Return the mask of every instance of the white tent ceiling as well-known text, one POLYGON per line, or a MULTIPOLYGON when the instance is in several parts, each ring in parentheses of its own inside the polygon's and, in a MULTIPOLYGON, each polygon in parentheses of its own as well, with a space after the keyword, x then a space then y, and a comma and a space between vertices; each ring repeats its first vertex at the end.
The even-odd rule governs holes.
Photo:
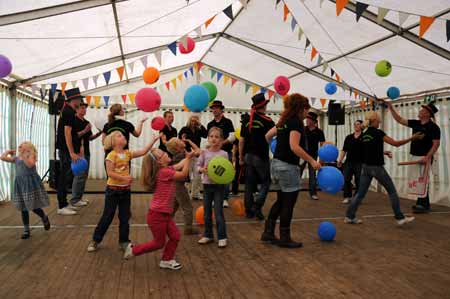
MULTIPOLYGON (((331 80, 331 68, 353 89, 363 94, 384 96, 388 86, 397 86, 405 94, 450 87, 450 43, 446 41, 445 23, 450 17, 450 2, 446 0, 412 0, 407 2, 390 0, 362 0, 370 6, 357 23, 355 19, 355 2, 351 0, 340 15, 336 17, 336 3, 331 0, 250 0, 246 9, 236 0, 140 0, 116 1, 98 0, 76 1, 55 0, 25 1, 0 0, 0 54, 6 55, 13 62, 15 79, 24 79, 20 83, 47 84, 76 81, 85 94, 117 95, 135 92, 145 85, 139 78, 144 68, 139 59, 148 56, 148 65, 157 67, 163 72, 160 83, 188 70, 193 63, 200 61, 206 65, 199 77, 179 82, 177 90, 165 90, 166 105, 181 105, 183 90, 193 83, 210 79, 208 69, 216 70, 243 81, 233 88, 218 84, 220 97, 231 107, 248 108, 252 92, 246 92, 244 83, 270 88, 275 77, 282 74, 291 78, 291 90, 316 98, 330 98, 324 91, 324 85, 331 80), (191 54, 174 56, 166 46, 185 35, 197 38, 196 48, 191 54), (393 73, 388 78, 380 78, 374 72, 374 64, 381 59, 388 59, 393 66, 393 73), (418 38, 419 16, 438 16, 423 38, 418 38), (126 65, 124 79, 121 83, 118 74, 113 71, 108 87, 101 74, 126 65), (305 49, 306 36, 324 60, 319 65, 316 58, 311 60, 311 45, 305 49), (390 9, 381 25, 374 22, 379 7, 390 9), (403 32, 398 31, 399 11, 411 14, 402 26, 403 32), (234 20, 230 20, 222 11, 232 4, 234 20), (289 7, 289 17, 283 22, 283 4, 289 7), (162 50, 162 63, 160 66, 153 54, 162 50), (217 16, 206 29, 203 24, 213 16, 217 16), (298 40, 298 26, 303 29, 304 35, 298 40), (81 82, 90 77, 87 91, 81 82), (324 61, 329 63, 329 68, 322 73, 324 61), (91 77, 99 74, 96 87, 91 77), (292 30, 292 17, 299 24, 292 30), (198 36, 197 27, 201 27, 202 36, 198 36)), ((339 88, 333 99, 346 100, 350 98, 349 92, 339 88)), ((272 108, 282 108, 277 102, 272 108)))

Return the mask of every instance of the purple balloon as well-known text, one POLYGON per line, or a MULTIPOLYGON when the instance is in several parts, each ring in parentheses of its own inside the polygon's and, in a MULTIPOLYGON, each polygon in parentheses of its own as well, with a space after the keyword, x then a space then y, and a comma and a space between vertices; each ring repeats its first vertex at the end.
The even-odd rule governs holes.
POLYGON ((7 76, 11 73, 12 69, 12 65, 9 59, 5 56, 4 55, 0 55, 0 78, 6 77, 7 76))

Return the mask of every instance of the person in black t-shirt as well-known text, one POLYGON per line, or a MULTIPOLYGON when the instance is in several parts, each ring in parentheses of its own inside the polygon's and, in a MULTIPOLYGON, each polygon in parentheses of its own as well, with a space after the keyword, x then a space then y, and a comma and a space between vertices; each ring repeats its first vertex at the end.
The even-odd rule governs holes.
POLYGON ((81 158, 80 152, 81 140, 78 138, 73 129, 75 121, 75 110, 79 107, 82 97, 78 88, 75 88, 65 91, 66 101, 61 113, 58 121, 56 141, 56 147, 58 150, 60 162, 60 171, 57 180, 57 190, 58 208, 57 213, 60 215, 72 215, 76 214, 75 208, 68 204, 67 199, 67 186, 71 186, 72 184, 73 175, 71 169, 71 162, 81 158))
POLYGON ((398 147, 413 140, 418 140, 424 136, 417 133, 406 139, 397 141, 386 135, 384 131, 378 129, 381 122, 380 117, 374 110, 366 114, 364 126, 368 128, 362 133, 362 166, 360 182, 356 196, 352 200, 347 210, 346 214, 345 223, 352 224, 359 224, 363 222, 356 218, 356 212, 360 204, 366 195, 372 180, 374 178, 385 188, 388 194, 398 225, 403 225, 414 220, 414 217, 405 217, 400 208, 399 198, 394 184, 391 178, 384 168, 384 155, 387 154, 392 158, 392 153, 383 151, 385 142, 391 145, 398 147))
MULTIPOLYGON (((232 183, 232 192, 234 196, 238 196, 239 192, 239 186, 241 182, 245 182, 246 177, 244 172, 245 166, 245 161, 240 159, 240 154, 239 145, 240 141, 236 135, 236 139, 233 143, 233 147, 232 151, 233 157, 233 164, 235 168, 236 172, 235 178, 232 183)), ((250 116, 248 113, 245 113, 240 115, 240 121, 241 127, 247 123, 248 123, 250 116)), ((243 152, 245 156, 247 150, 245 146, 244 147, 243 152)), ((239 137, 242 138, 242 136, 239 137)))
POLYGON ((72 197, 70 201, 71 205, 76 207, 80 207, 88 205, 88 201, 83 199, 82 198, 85 188, 85 186, 89 171, 90 159, 90 149, 89 142, 99 137, 103 133, 100 131, 93 136, 91 129, 92 127, 89 121, 84 118, 86 114, 86 109, 88 105, 82 102, 76 111, 76 115, 73 128, 73 132, 77 135, 77 138, 81 140, 80 147, 80 151, 75 151, 85 158, 88 163, 88 168, 84 173, 74 176, 72 187, 72 197))
MULTIPOLYGON (((318 115, 313 112, 309 112, 306 118, 306 126, 305 130, 306 140, 306 150, 308 154, 317 160, 318 154, 319 145, 322 146, 325 141, 325 137, 323 131, 317 127, 318 120, 318 115)), ((318 200, 316 188, 317 183, 316 180, 316 172, 310 164, 308 165, 309 177, 309 190, 310 198, 314 200, 318 200)), ((301 176, 307 163, 306 160, 301 166, 301 176)))
POLYGON ((246 167, 245 194, 244 200, 247 219, 255 216, 260 220, 265 220, 261 210, 264 204, 270 185, 269 146, 265 138, 266 133, 276 125, 271 118, 265 115, 269 101, 265 99, 264 93, 260 93, 252 97, 253 104, 249 121, 243 124, 241 128, 241 136, 239 144, 240 148, 240 159, 242 166, 245 160, 246 167), (259 178, 261 183, 256 201, 254 200, 253 195, 254 190, 257 189, 257 178, 259 178), (244 154, 244 147, 246 146, 245 157, 244 154))
MULTIPOLYGON (((433 157, 440 145, 441 132, 439 126, 433 121, 438 110, 432 102, 426 105, 422 105, 418 115, 418 120, 412 119, 407 120, 401 117, 390 102, 385 102, 388 106, 395 120, 402 125, 412 128, 413 133, 420 132, 424 133, 425 137, 421 140, 418 140, 411 142, 410 151, 410 155, 412 155, 412 160, 420 160, 421 164, 433 163, 433 157)), ((421 213, 428 212, 430 209, 429 190, 427 188, 427 193, 425 197, 417 198, 416 205, 412 206, 413 213, 421 213)))
MULTIPOLYGON (((225 108, 221 101, 216 100, 209 106, 212 112, 214 117, 214 119, 207 124, 207 128, 208 132, 213 127, 217 127, 222 129, 224 140, 222 147, 222 150, 226 151, 228 155, 229 160, 232 161, 232 145, 235 140, 235 135, 234 131, 235 131, 232 121, 224 116, 224 110, 225 108)), ((225 198, 223 204, 225 208, 229 206, 228 202, 229 196, 230 186, 229 184, 225 186, 225 198)))
POLYGON ((299 161, 301 157, 312 165, 314 169, 320 169, 321 165, 304 150, 304 142, 305 138, 303 121, 307 114, 310 107, 307 98, 299 94, 291 94, 285 99, 284 104, 285 108, 276 126, 269 130, 265 137, 268 143, 277 134, 277 144, 271 166, 271 174, 275 189, 280 189, 277 193, 277 200, 272 206, 265 224, 265 228, 261 237, 261 241, 270 242, 281 247, 294 248, 302 247, 302 243, 296 242, 291 239, 290 228, 294 208, 300 189, 300 180, 299 161), (276 239, 274 232, 278 217, 280 217, 280 240, 276 239))
POLYGON ((350 134, 346 136, 342 150, 338 159, 337 167, 342 168, 342 161, 346 155, 346 160, 343 166, 344 180, 345 180, 344 189, 344 198, 343 203, 348 204, 352 197, 352 177, 355 176, 356 193, 359 185, 361 169, 362 161, 362 148, 361 135, 363 120, 356 120, 354 123, 354 133, 350 134))
POLYGON ((176 128, 172 127, 172 124, 174 120, 174 116, 172 112, 173 111, 165 111, 163 115, 165 121, 165 125, 163 129, 160 132, 160 136, 161 136, 159 148, 160 149, 166 152, 171 156, 171 155, 168 151, 165 145, 171 138, 176 137, 177 137, 177 132, 176 128))

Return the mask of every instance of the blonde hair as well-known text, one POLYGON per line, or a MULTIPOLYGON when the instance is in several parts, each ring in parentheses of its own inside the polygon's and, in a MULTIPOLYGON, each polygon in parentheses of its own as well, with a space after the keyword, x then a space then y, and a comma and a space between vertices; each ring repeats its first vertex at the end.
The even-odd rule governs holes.
POLYGON ((121 104, 116 103, 111 106, 109 110, 110 110, 110 113, 108 115, 108 124, 110 125, 114 122, 116 114, 117 115, 119 115, 122 110, 123 109, 121 104))
POLYGON ((208 132, 208 137, 209 137, 211 133, 215 131, 219 132, 219 136, 223 139, 224 139, 223 130, 221 128, 215 127, 211 127, 208 132))
MULTIPOLYGON (((36 157, 37 155, 37 150, 33 143, 30 141, 26 141, 22 142, 19 146, 20 149, 20 146, 25 147, 31 151, 36 157)), ((24 154, 24 153, 23 149, 21 152, 19 149, 19 154, 24 154)))
POLYGON ((364 122, 363 124, 364 128, 370 127, 373 121, 377 119, 380 119, 380 117, 378 113, 374 111, 368 111, 370 112, 366 113, 364 122))
POLYGON ((187 121, 186 126, 187 127, 192 130, 193 129, 192 118, 194 118, 194 117, 198 119, 200 122, 200 115, 196 113, 192 113, 194 114, 191 114, 187 121))
POLYGON ((146 155, 143 159, 141 170, 140 182, 143 186, 146 191, 153 191, 155 187, 156 183, 156 177, 158 172, 160 168, 160 166, 157 161, 153 154, 153 152, 157 149, 152 149, 149 154, 146 155))
POLYGON ((165 145, 170 154, 174 155, 175 154, 177 153, 176 146, 177 148, 177 142, 178 140, 182 141, 176 137, 172 137, 165 145))
POLYGON ((106 136, 103 142, 103 145, 105 150, 109 150, 113 148, 114 146, 114 139, 116 135, 123 134, 119 131, 113 131, 113 132, 106 136))

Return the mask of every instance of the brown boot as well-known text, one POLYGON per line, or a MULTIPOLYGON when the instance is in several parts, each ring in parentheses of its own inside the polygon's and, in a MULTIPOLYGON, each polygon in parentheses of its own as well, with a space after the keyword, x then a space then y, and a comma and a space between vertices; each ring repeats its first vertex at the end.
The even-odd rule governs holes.
POLYGON ((198 235, 199 233, 199 232, 196 228, 190 227, 185 227, 184 231, 184 235, 198 235))

